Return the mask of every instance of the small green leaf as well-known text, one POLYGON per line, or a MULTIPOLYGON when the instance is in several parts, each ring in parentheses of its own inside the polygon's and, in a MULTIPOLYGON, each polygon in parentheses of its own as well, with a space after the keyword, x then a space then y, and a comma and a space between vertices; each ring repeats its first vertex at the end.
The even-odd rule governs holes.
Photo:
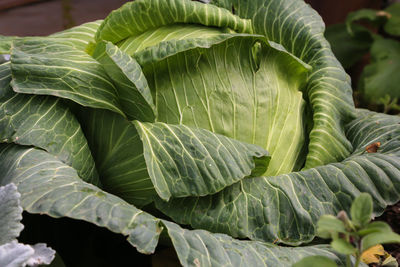
POLYGON ((306 257, 301 260, 293 265, 291 266, 294 267, 318 267, 322 266, 327 267, 337 267, 338 265, 332 260, 327 257, 323 256, 310 256, 306 257))
POLYGON ((353 34, 352 27, 355 21, 362 20, 366 20, 370 23, 375 26, 379 26, 386 22, 386 21, 390 16, 390 14, 384 11, 382 11, 371 9, 361 9, 354 12, 349 13, 349 14, 346 19, 346 23, 347 29, 350 34, 353 34))
POLYGON ((390 16, 388 20, 384 26, 384 30, 391 35, 396 36, 400 36, 400 3, 395 3, 391 5, 384 11, 390 14, 390 16))
POLYGON ((336 251, 342 254, 349 255, 351 255, 356 252, 356 248, 351 244, 347 241, 342 239, 336 239, 331 242, 331 244, 332 248, 336 251))
POLYGON ((367 193, 362 193, 355 199, 351 207, 351 218, 355 225, 361 227, 365 226, 370 220, 371 219, 373 206, 372 201, 372 197, 367 193))
POLYGON ((331 238, 333 234, 340 233, 345 233, 346 231, 344 223, 342 221, 331 215, 324 215, 322 216, 321 216, 317 224, 318 229, 317 230, 317 235, 322 238, 331 238))
POLYGON ((369 248, 375 245, 379 244, 396 243, 400 243, 400 235, 397 234, 393 232, 377 232, 366 235, 362 240, 362 244, 361 247, 362 251, 364 251, 369 248))
POLYGON ((358 230, 358 235, 363 236, 373 233, 378 232, 392 232, 392 230, 388 224, 384 222, 377 221, 369 224, 364 228, 359 231, 358 230))

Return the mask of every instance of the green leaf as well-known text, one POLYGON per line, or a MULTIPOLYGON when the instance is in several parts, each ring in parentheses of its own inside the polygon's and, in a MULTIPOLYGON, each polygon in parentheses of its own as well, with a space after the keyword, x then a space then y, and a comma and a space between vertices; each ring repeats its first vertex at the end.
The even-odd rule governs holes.
MULTIPOLYGON (((82 181, 77 176, 75 171, 44 151, 10 144, 6 145, 2 144, 0 148, 0 185, 12 181, 16 183, 21 193, 21 204, 25 210, 31 213, 46 214, 56 218, 65 217, 84 220, 109 229, 114 232, 129 236, 127 240, 142 253, 153 253, 157 244, 158 238, 163 228, 159 220, 116 197, 82 181)), ((211 263, 223 263, 217 266, 290 266, 295 262, 306 256, 315 255, 327 256, 343 264, 344 260, 335 255, 325 246, 313 246, 305 248, 299 248, 281 247, 263 242, 237 240, 222 234, 215 234, 202 230, 185 230, 173 222, 162 221, 183 265, 195 265, 199 262, 203 266, 215 266, 211 263)))
POLYGON ((145 157, 148 171, 158 195, 167 201, 171 197, 199 196, 215 193, 232 184, 252 174, 252 170, 257 169, 258 175, 265 172, 270 159, 267 151, 257 146, 240 142, 236 140, 201 129, 190 128, 184 125, 171 125, 163 123, 142 123, 135 120, 135 125, 143 143, 145 157), (262 166, 258 166, 254 164, 259 162, 262 166), (254 158, 260 159, 255 162, 254 158))
POLYGON ((0 186, 0 245, 8 243, 17 238, 24 227, 20 222, 22 219, 22 209, 19 204, 19 200, 20 196, 15 185, 11 183, 4 186, 0 186))
POLYGON ((42 150, 10 144, 0 144, 0 185, 15 183, 21 195, 21 205, 25 211, 32 213, 45 214, 56 218, 65 217, 91 222, 98 226, 105 227, 114 232, 127 236, 127 240, 142 253, 153 253, 157 244, 160 231, 159 220, 127 203, 115 196, 101 190, 95 186, 81 180, 74 169, 64 164, 53 156, 42 150))
POLYGON ((222 28, 230 28, 238 32, 252 32, 251 24, 250 20, 246 20, 232 14, 228 11, 217 7, 213 5, 206 5, 194 1, 184 0, 140 0, 131 2, 112 12, 104 21, 96 34, 96 41, 106 40, 115 44, 123 39, 140 34, 152 28, 157 28, 166 25, 180 23, 201 24, 207 26, 212 26, 222 28))
POLYGON ((387 13, 382 11, 371 9, 361 9, 356 11, 349 13, 346 19, 346 25, 347 29, 350 34, 353 34, 352 27, 354 22, 360 20, 366 20, 373 24, 371 25, 379 26, 385 23, 387 19, 391 16, 387 13))
POLYGON ((332 248, 339 253, 347 255, 351 255, 355 253, 357 250, 354 246, 347 241, 343 239, 339 238, 335 238, 331 243, 332 248))
POLYGON ((133 55, 150 49, 146 55, 142 56, 142 60, 138 59, 139 63, 142 64, 143 60, 158 61, 157 58, 161 57, 157 55, 176 54, 173 50, 183 51, 182 48, 192 46, 192 48, 202 42, 208 43, 210 39, 212 40, 221 36, 224 36, 224 32, 228 37, 227 30, 195 24, 172 24, 155 28, 151 28, 144 32, 138 35, 134 35, 118 43, 120 49, 130 55, 133 55), (194 43, 193 39, 198 39, 194 43), (187 42, 179 42, 185 40, 187 42), (154 57, 157 60, 153 60, 154 57))
POLYGON ((327 257, 323 256, 309 256, 302 259, 302 260, 294 264, 292 267, 320 267, 322 266, 327 267, 337 267, 338 265, 333 261, 327 257))
MULTIPOLYGON (((347 125, 347 134, 354 147, 354 151, 352 156, 372 156, 381 157, 385 155, 391 156, 390 163, 396 165, 396 161, 400 154, 397 146, 400 139, 397 135, 400 133, 400 117, 377 113, 366 110, 360 109, 358 111, 358 118, 347 125), (377 153, 368 154, 366 151, 367 146, 376 142, 382 142, 377 153)), ((384 196, 389 199, 393 203, 397 202, 396 192, 391 189, 397 186, 397 180, 393 180, 394 183, 389 183, 387 179, 392 179, 396 172, 391 169, 387 170, 385 167, 384 172, 377 172, 374 174, 379 176, 382 182, 375 182, 376 185, 379 191, 383 193, 385 189, 389 191, 384 196)), ((373 192, 368 192, 373 198, 376 203, 383 203, 376 198, 377 194, 373 192)), ((372 170, 373 168, 368 169, 372 170)))
POLYGON ((59 32, 53 34, 48 37, 55 38, 59 38, 63 40, 67 40, 74 44, 74 48, 75 47, 83 51, 86 51, 88 44, 95 42, 94 37, 97 30, 103 21, 104 20, 96 20, 96 21, 85 23, 81 25, 59 32))
POLYGON ((359 227, 363 227, 367 225, 370 221, 372 217, 373 205, 372 196, 367 193, 361 193, 354 201, 351 206, 351 217, 352 221, 355 225, 359 227))
POLYGON ((384 10, 388 13, 390 14, 390 16, 384 26, 384 30, 388 33, 394 36, 400 36, 400 3, 394 3, 384 10))
MULTIPOLYGON (((252 20, 254 33, 264 35, 269 40, 280 44, 288 51, 312 67, 305 90, 305 95, 313 109, 313 123, 309 138, 308 151, 305 169, 343 160, 351 154, 352 147, 345 135, 344 127, 354 116, 354 106, 352 96, 352 91, 349 78, 331 51, 329 43, 323 38, 324 24, 319 15, 303 1, 279 0, 213 0, 212 3, 218 4, 230 10, 234 10, 238 16, 252 20)), ((274 151, 268 150, 272 155, 274 151)))
POLYGON ((207 266, 205 267, 217 266, 290 266, 305 257, 313 255, 320 255, 336 261, 344 265, 344 260, 338 257, 333 254, 323 246, 314 246, 294 248, 286 247, 281 247, 271 244, 254 241, 242 241, 234 239, 229 236, 221 234, 215 234, 202 230, 188 230, 180 228, 177 224, 163 221, 177 253, 181 264, 184 266, 207 266))
POLYGON ((317 234, 318 236, 326 239, 335 237, 339 233, 346 233, 346 231, 345 226, 343 222, 337 218, 331 215, 322 215, 318 221, 317 226, 317 234))
POLYGON ((384 231, 386 232, 377 232, 371 233, 363 237, 361 241, 361 250, 362 252, 375 245, 379 244, 396 243, 400 243, 400 235, 397 234, 393 232, 384 231))
POLYGON ((122 108, 130 119, 138 119, 144 121, 154 121, 156 113, 151 92, 140 66, 133 58, 121 51, 111 43, 102 42, 97 45, 93 55, 102 65, 108 74, 115 83, 122 108))
POLYGON ((10 87, 11 75, 10 62, 5 62, 7 63, 0 64, 0 99, 3 98, 12 91, 10 87))
POLYGON ((385 115, 367 111, 359 110, 357 119, 347 125, 347 135, 355 148, 353 155, 340 163, 335 163, 300 172, 295 172, 285 175, 265 177, 247 178, 211 196, 174 199, 166 203, 162 201, 156 201, 157 208, 177 222, 190 225, 194 228, 201 228, 216 232, 226 233, 236 237, 281 242, 293 245, 312 240, 316 233, 316 223, 323 214, 336 214, 344 208, 349 209, 353 199, 363 192, 370 193, 374 200, 374 215, 378 216, 386 206, 399 201, 400 171, 400 117, 385 115), (368 153, 364 150, 368 144, 381 141, 381 147, 378 153, 368 153))
MULTIPOLYGON (((257 145, 265 149, 271 153, 271 161, 266 175, 274 175, 298 170, 303 163, 305 152, 305 121, 308 117, 304 115, 305 103, 300 90, 306 81, 308 69, 306 64, 300 62, 287 52, 273 48, 262 37, 249 35, 231 35, 225 41, 221 42, 225 37, 208 39, 211 46, 208 50, 201 47, 183 51, 175 55, 176 48, 170 57, 167 52, 160 56, 161 61, 149 63, 142 66, 150 87, 153 93, 158 116, 156 120, 170 124, 182 124, 192 127, 202 128, 244 142, 257 145), (254 47, 258 47, 260 56, 257 60, 253 52, 254 47)), ((177 42, 184 47, 186 43, 199 41, 198 39, 177 42)))
POLYGON ((357 232, 360 236, 364 236, 370 234, 370 233, 381 232, 392 232, 392 230, 390 226, 387 223, 379 221, 374 221, 365 226, 365 227, 357 232))
POLYGON ((397 86, 400 82, 400 78, 397 74, 400 67, 400 42, 388 39, 379 39, 374 42, 371 48, 371 64, 367 65, 364 69, 361 77, 359 86, 362 91, 363 95, 368 101, 377 102, 382 96, 388 95, 392 98, 400 98, 400 92, 397 86))
POLYGON ((14 41, 11 57, 12 80, 11 84, 14 91, 21 93, 51 95, 69 99, 76 102, 81 105, 90 107, 107 109, 123 115, 114 85, 110 80, 100 64, 84 52, 77 49, 59 39, 32 38, 30 39, 23 39, 14 41))
POLYGON ((331 44, 332 50, 336 57, 340 62, 345 69, 349 68, 359 61, 362 57, 368 53, 372 44, 373 40, 372 34, 369 30, 362 26, 356 24, 352 26, 353 35, 350 35, 347 31, 345 24, 338 24, 327 27, 325 34, 326 38, 329 42, 331 44))
POLYGON ((18 94, 14 93, 9 85, 11 78, 10 62, 0 65, 0 141, 8 143, 12 142, 21 145, 33 146, 44 149, 55 156, 63 162, 77 170, 80 177, 84 180, 98 185, 99 180, 95 165, 85 137, 78 122, 73 114, 61 99, 48 96, 39 96, 23 94, 18 94))
POLYGON ((143 144, 138 134, 134 125, 129 121, 117 114, 106 110, 85 109, 80 112, 80 120, 87 123, 82 124, 84 132, 88 139, 89 145, 96 162, 96 166, 101 176, 101 181, 104 189, 118 196, 131 203, 140 207, 152 202, 156 192, 148 173, 143 153, 143 144))
POLYGON ((0 35, 0 54, 9 54, 11 53, 11 49, 12 43, 14 39, 18 38, 19 37, 10 36, 6 36, 0 35))

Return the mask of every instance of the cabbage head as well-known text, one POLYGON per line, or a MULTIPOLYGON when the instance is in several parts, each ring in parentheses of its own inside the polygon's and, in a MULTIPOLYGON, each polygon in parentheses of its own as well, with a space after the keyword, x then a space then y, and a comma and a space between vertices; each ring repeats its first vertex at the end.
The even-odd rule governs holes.
POLYGON ((322 245, 316 246, 288 247, 311 242, 315 237, 317 220, 322 215, 350 209, 351 201, 362 192, 369 192, 374 200, 374 215, 382 214, 384 207, 400 200, 400 118, 354 108, 349 78, 333 54, 324 36, 324 25, 319 15, 301 0, 219 0, 207 1, 173 0, 137 0, 124 5, 102 20, 88 23, 45 37, 0 37, 0 54, 5 55, 0 67, 0 185, 15 183, 21 195, 21 205, 26 212, 86 221, 126 236, 129 243, 142 253, 154 253, 161 234, 169 238, 183 266, 289 266, 307 255, 326 255, 342 264, 344 260, 322 245), (365 150, 375 143, 376 151, 365 150), (164 214, 158 219, 151 214, 164 214))

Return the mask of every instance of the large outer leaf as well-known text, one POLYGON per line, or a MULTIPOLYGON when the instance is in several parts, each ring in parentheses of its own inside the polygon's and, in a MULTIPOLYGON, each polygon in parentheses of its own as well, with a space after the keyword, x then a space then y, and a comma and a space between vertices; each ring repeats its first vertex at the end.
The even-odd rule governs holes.
POLYGON ((263 243, 255 241, 240 241, 229 236, 221 234, 215 234, 202 230, 194 230, 190 231, 181 228, 177 225, 169 222, 163 221, 163 223, 166 227, 169 235, 175 248, 181 263, 184 266, 200 266, 204 267, 221 266, 241 266, 245 267, 249 266, 253 267, 264 266, 290 266, 305 257, 312 255, 322 255, 328 257, 337 261, 340 266, 344 266, 344 260, 339 258, 323 246, 293 248, 287 247, 280 247, 270 244, 263 243))
POLYGON ((307 92, 308 97, 313 109, 313 128, 310 134, 309 148, 305 169, 345 159, 351 152, 352 148, 344 133, 344 126, 353 116, 354 111, 350 81, 343 69, 332 53, 329 45, 323 36, 324 24, 318 14, 301 0, 214 0, 211 2, 222 6, 230 10, 234 10, 236 14, 243 18, 252 19, 254 33, 265 35, 268 39, 281 44, 290 52, 313 67, 313 70, 309 77, 307 92))
POLYGON ((186 0, 137 0, 126 4, 122 7, 112 12, 104 21, 96 34, 95 41, 105 40, 110 41, 114 44, 128 37, 138 35, 152 28, 155 28, 170 24, 179 23, 186 23, 201 24, 207 26, 213 26, 221 28, 227 27, 237 31, 251 33, 252 31, 250 21, 235 16, 226 10, 218 8, 212 5, 205 5, 194 1, 186 0))
POLYGON ((89 43, 93 43, 95 34, 98 28, 104 20, 96 20, 96 21, 85 23, 81 25, 50 35, 50 37, 55 38, 60 38, 64 40, 67 40, 74 44, 75 47, 81 50, 86 51, 89 43))
POLYGON ((63 162, 75 168, 82 179, 95 184, 99 183, 98 175, 95 166, 94 162, 85 137, 78 122, 75 117, 69 109, 62 101, 62 99, 49 96, 44 96, 17 94, 13 91, 9 85, 11 78, 10 62, 0 65, 0 141, 9 143, 12 142, 23 145, 32 145, 43 149, 56 156, 63 162))
POLYGON ((324 214, 334 214, 343 209, 349 211, 352 200, 361 192, 368 192, 373 196, 375 214, 381 213, 385 207, 398 201, 400 196, 400 118, 366 111, 358 111, 359 118, 347 126, 347 134, 355 149, 354 154, 341 163, 335 163, 310 169, 305 171, 272 177, 262 177, 245 179, 215 195, 199 198, 188 198, 176 199, 169 202, 156 201, 158 208, 179 223, 189 224, 193 227, 206 229, 216 232, 224 232, 236 237, 248 237, 252 239, 271 241, 277 239, 281 242, 291 244, 298 244, 305 241, 309 241, 314 237, 317 219, 324 214), (377 141, 381 142, 381 147, 377 153, 368 154, 365 150, 366 146, 377 141))
POLYGON ((89 221, 99 226, 106 227, 112 231, 128 236, 128 241, 142 253, 152 253, 156 247, 161 230, 158 219, 128 204, 119 198, 103 191, 94 186, 83 181, 79 178, 75 170, 59 161, 58 159, 44 151, 33 148, 28 148, 11 144, 0 144, 0 186, 12 182, 16 184, 21 195, 21 206, 30 213, 46 214, 57 218, 62 216, 89 221))
POLYGON ((170 125, 163 123, 142 123, 135 120, 135 125, 143 143, 145 157, 148 171, 158 195, 167 201, 171 197, 202 196, 215 193, 232 184, 252 174, 260 175, 266 172, 270 159, 267 151, 255 145, 245 143, 202 129, 191 128, 184 125, 170 125))
POLYGON ((66 98, 76 102, 81 105, 90 107, 108 109, 123 115, 120 106, 115 87, 99 63, 83 51, 78 50, 62 39, 29 38, 14 41, 11 56, 11 66, 13 79, 11 83, 14 91, 21 93, 51 95, 66 98))
POLYGON ((303 114, 305 104, 300 91, 306 80, 307 70, 306 65, 301 63, 286 52, 271 47, 259 36, 238 34, 240 35, 223 35, 211 38, 206 42, 196 39, 166 42, 161 43, 157 46, 138 53, 139 63, 148 50, 157 51, 157 48, 177 46, 172 49, 161 50, 157 53, 149 53, 163 60, 146 64, 142 66, 154 96, 157 113, 157 121, 173 124, 181 124, 205 129, 244 142, 257 145, 264 148, 271 153, 272 158, 267 173, 273 175, 290 172, 304 162, 304 150, 305 130, 303 114), (212 46, 208 49, 201 46, 212 46))

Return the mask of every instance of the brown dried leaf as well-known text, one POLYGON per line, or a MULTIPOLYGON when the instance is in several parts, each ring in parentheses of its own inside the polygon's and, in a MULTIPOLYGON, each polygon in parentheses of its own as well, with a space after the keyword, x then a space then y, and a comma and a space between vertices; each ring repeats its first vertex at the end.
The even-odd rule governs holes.
POLYGON ((376 142, 371 144, 366 147, 366 151, 369 153, 376 153, 380 146, 381 146, 381 142, 376 142))

